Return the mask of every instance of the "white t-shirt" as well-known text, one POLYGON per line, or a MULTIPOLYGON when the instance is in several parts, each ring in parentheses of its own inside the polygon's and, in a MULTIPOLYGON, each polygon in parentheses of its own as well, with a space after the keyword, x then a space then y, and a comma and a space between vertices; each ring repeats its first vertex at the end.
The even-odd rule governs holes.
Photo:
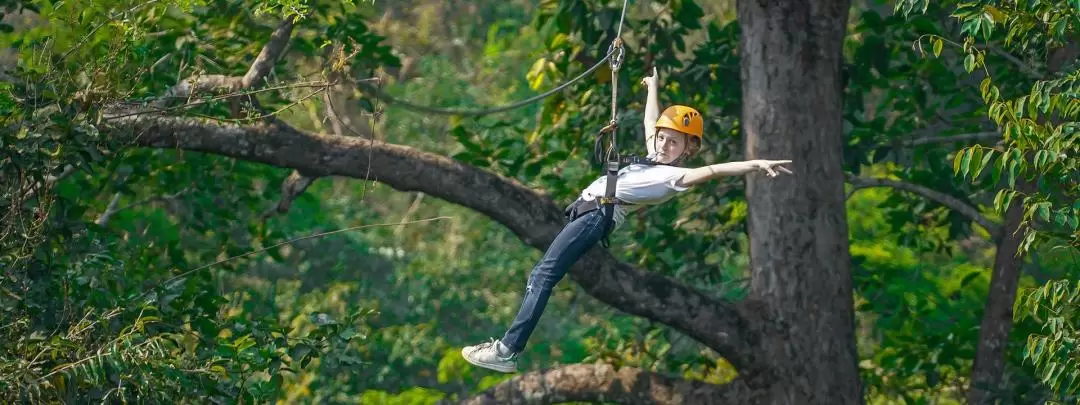
MULTIPOLYGON (((668 201, 679 192, 685 191, 689 188, 675 185, 688 169, 681 167, 662 165, 656 165, 630 164, 619 171, 615 195, 619 199, 625 202, 635 204, 631 206, 616 204, 614 214, 615 228, 619 227, 629 213, 640 209, 647 205, 657 205, 668 201)), ((581 198, 586 201, 591 201, 606 194, 607 180, 606 173, 598 178, 582 191, 581 198)))

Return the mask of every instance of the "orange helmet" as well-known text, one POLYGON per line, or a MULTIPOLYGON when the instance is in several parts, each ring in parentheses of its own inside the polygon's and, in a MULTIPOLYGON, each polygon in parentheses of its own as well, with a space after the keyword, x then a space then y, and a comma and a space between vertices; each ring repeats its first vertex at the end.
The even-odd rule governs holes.
POLYGON ((704 123, 702 115, 695 109, 690 107, 679 105, 674 105, 665 109, 656 122, 655 126, 657 129, 662 128, 668 128, 679 131, 699 139, 699 142, 703 135, 703 127, 704 123))

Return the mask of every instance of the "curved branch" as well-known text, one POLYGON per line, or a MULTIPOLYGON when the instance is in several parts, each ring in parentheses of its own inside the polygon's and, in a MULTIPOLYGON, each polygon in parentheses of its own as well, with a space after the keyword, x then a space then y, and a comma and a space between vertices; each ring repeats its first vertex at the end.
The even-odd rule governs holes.
POLYGON ((1003 138, 1002 133, 995 131, 990 132, 984 132, 970 133, 947 136, 927 136, 903 142, 909 146, 916 146, 930 144, 956 142, 983 141, 1003 138))
POLYGON ((858 189, 874 187, 889 187, 913 193, 943 205, 973 220, 986 229, 995 241, 1001 236, 1001 226, 980 213, 975 207, 969 205, 957 198, 947 194, 921 185, 895 180, 880 178, 857 177, 848 175, 848 182, 858 189))
MULTIPOLYGON (((379 181, 400 191, 417 191, 478 211, 507 227, 526 243, 537 249, 545 250, 561 228, 564 220, 562 210, 547 197, 515 181, 439 155, 419 151, 408 147, 351 137, 307 133, 278 122, 265 122, 244 126, 192 118, 135 115, 108 121, 104 131, 115 137, 123 137, 141 147, 174 148, 205 152, 299 170, 312 176, 342 176, 379 181)), ((737 304, 712 298, 669 278, 650 273, 619 262, 606 250, 595 248, 573 267, 570 277, 590 295, 622 311, 669 325, 715 350, 746 375, 761 375, 766 363, 755 347, 760 328, 753 300, 737 304)))
POLYGON ((256 58, 243 76, 209 75, 195 76, 184 79, 168 90, 169 91, 154 104, 158 108, 165 108, 171 102, 181 98, 188 99, 200 93, 226 93, 238 90, 251 88, 268 74, 276 62, 281 56, 291 36, 295 23, 294 17, 289 17, 282 21, 272 34, 270 40, 265 44, 256 58))
POLYGON ((267 44, 265 44, 245 75, 240 80, 240 86, 243 88, 252 88, 256 82, 262 80, 270 71, 282 54, 289 41, 295 22, 295 17, 286 17, 275 30, 267 44))
POLYGON ((478 395, 459 401, 460 405, 517 404, 541 405, 580 401, 591 402, 613 402, 623 404, 690 405, 699 404, 714 405, 754 403, 754 391, 740 380, 721 385, 670 377, 636 368, 623 368, 616 370, 613 366, 605 364, 576 364, 558 368, 533 372, 512 378, 478 395))

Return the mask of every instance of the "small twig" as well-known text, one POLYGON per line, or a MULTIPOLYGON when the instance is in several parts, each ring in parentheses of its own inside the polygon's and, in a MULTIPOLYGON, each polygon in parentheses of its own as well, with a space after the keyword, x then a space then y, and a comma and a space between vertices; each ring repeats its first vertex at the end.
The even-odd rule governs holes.
MULTIPOLYGON (((192 100, 180 105, 168 107, 151 107, 140 109, 136 111, 128 113, 113 115, 103 115, 103 120, 118 119, 138 115, 156 113, 166 113, 179 110, 183 110, 207 104, 216 101, 220 101, 237 97, 254 95, 259 93, 300 88, 324 88, 329 84, 324 81, 319 81, 315 82, 302 82, 285 85, 268 87, 252 90, 246 90, 230 92, 199 100, 192 100)), ((173 95, 160 96, 159 100, 173 98, 181 98, 188 99, 187 95, 173 95)), ((121 102, 123 104, 135 107, 144 105, 143 103, 129 102, 121 102)))
POLYGON ((903 142, 905 145, 912 146, 940 143, 959 142, 978 141, 998 139, 1003 139, 1002 133, 995 131, 991 132, 982 132, 962 134, 947 136, 930 136, 913 139, 903 142))
MULTIPOLYGON (((401 221, 404 222, 408 220, 415 212, 419 208, 421 200, 422 200, 425 194, 422 192, 417 192, 415 197, 413 201, 410 205, 406 212, 402 217, 401 221)), ((401 233, 404 228, 404 225, 399 225, 394 231, 395 238, 400 236, 401 233)))
POLYGON ((113 195, 106 209, 97 219, 95 223, 100 226, 105 226, 113 214, 115 214, 118 210, 117 205, 122 193, 118 192, 113 195))
POLYGON ((998 55, 1006 59, 1018 67, 1019 67, 1022 72, 1035 79, 1042 79, 1045 78, 1034 69, 1025 63, 1020 59, 1011 53, 1006 51, 995 45, 989 43, 985 48, 998 55))
POLYGON ((283 214, 287 212, 296 198, 304 192, 316 179, 315 177, 306 176, 298 170, 293 170, 287 178, 282 182, 281 189, 281 196, 277 204, 264 212, 260 217, 264 221, 276 213, 283 214))
POLYGON ((190 188, 186 188, 175 193, 162 196, 156 196, 147 198, 133 202, 124 206, 118 206, 117 202, 121 194, 118 191, 113 197, 105 211, 95 222, 100 226, 105 226, 114 214, 122 211, 151 202, 158 201, 172 200, 190 191, 190 188))

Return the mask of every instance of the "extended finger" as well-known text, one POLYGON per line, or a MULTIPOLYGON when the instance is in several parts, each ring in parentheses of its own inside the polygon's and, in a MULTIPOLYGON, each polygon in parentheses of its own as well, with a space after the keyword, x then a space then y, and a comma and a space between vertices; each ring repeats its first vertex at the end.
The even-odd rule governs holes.
POLYGON ((785 173, 789 174, 793 174, 794 173, 790 170, 782 166, 777 166, 776 168, 785 173))

